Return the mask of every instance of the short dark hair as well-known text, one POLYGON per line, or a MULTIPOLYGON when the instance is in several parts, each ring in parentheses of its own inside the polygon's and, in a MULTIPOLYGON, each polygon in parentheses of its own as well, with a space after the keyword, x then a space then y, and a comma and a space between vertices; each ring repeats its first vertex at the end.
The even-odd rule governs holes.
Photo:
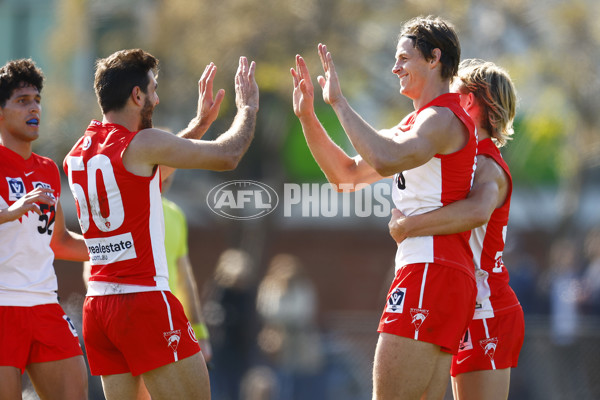
POLYGON ((43 73, 35 64, 33 60, 29 59, 20 59, 7 62, 5 65, 0 68, 0 107, 4 107, 8 99, 12 96, 15 89, 30 86, 37 88, 38 92, 42 91, 44 78, 43 73))
POLYGON ((118 51, 105 58, 97 60, 94 85, 95 92, 100 106, 103 113, 122 109, 125 105, 129 96, 134 88, 138 86, 145 94, 149 83, 148 72, 151 71, 157 72, 158 63, 158 59, 141 49, 131 49, 118 51))
POLYGON ((450 79, 457 75, 460 60, 461 50, 459 40, 453 25, 438 17, 429 16, 425 17, 420 16, 407 21, 403 26, 398 38, 406 37, 413 40, 414 47, 418 49, 427 61, 433 59, 433 51, 436 47, 441 50, 442 78, 450 79))

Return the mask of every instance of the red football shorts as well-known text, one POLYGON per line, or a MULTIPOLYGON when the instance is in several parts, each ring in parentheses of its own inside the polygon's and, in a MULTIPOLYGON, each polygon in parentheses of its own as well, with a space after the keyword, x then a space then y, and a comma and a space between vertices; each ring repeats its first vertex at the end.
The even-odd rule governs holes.
POLYGON ((524 340, 524 317, 522 308, 518 307, 513 311, 487 319, 477 319, 472 321, 461 342, 458 354, 452 357, 451 375, 455 376, 459 374, 474 371, 513 368, 517 366, 519 354, 524 340))
POLYGON ((12 366, 20 369, 23 374, 28 364, 55 361, 83 355, 75 328, 59 304, 46 304, 30 307, 0 306, 0 366, 12 366))
POLYGON ((442 351, 453 354, 458 352, 460 340, 464 334, 473 316, 476 297, 476 283, 473 277, 458 269, 431 263, 405 265, 397 271, 396 276, 391 286, 377 332, 387 333, 431 343, 441 346, 442 351))
POLYGON ((110 375, 130 372, 134 377, 143 373, 188 357, 200 351, 199 345, 192 328, 185 315, 181 303, 170 292, 153 291, 137 293, 86 297, 83 310, 83 334, 91 375, 110 375))

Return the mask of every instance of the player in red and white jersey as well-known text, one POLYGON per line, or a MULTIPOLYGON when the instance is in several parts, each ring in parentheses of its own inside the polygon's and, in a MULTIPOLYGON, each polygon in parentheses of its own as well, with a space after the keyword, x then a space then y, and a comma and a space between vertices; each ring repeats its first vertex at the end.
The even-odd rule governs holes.
MULTIPOLYGON (((471 118, 460 105, 458 94, 448 93, 438 97, 420 109, 412 113, 397 127, 398 135, 411 130, 419 114, 431 107, 445 107, 452 111, 456 116, 469 130, 470 140, 464 148, 450 154, 437 154, 426 163, 417 167, 395 175, 392 190, 392 197, 397 208, 407 215, 421 214, 465 198, 470 191, 475 167, 475 159, 474 154, 477 144, 474 124, 471 118)), ((395 264, 397 269, 405 265, 424 262, 435 263, 459 269, 469 275, 473 275, 472 255, 468 245, 469 237, 468 232, 442 236, 430 236, 411 238, 400 243, 396 255, 395 264)))
MULTIPOLYGON (((415 111, 394 128, 377 131, 364 121, 350 106, 342 93, 332 58, 325 45, 319 44, 318 49, 325 76, 318 77, 324 101, 332 106, 341 124, 359 155, 351 158, 331 140, 315 115, 314 106, 314 91, 306 64, 302 57, 296 56, 296 69, 291 69, 294 85, 294 110, 300 121, 311 152, 330 182, 340 186, 355 187, 394 175, 394 199, 405 211, 415 214, 430 211, 466 197, 471 186, 476 154, 476 138, 474 123, 460 106, 458 95, 449 93, 451 79, 456 74, 460 57, 460 44, 452 26, 438 17, 418 18, 406 22, 400 34, 392 72, 399 77, 400 93, 412 99, 415 111)), ((427 240, 415 240, 398 248, 396 273, 379 326, 380 335, 376 350, 373 375, 374 399, 419 398, 425 394, 432 399, 441 399, 445 392, 453 352, 457 352, 460 339, 472 317, 476 291, 472 259, 468 244, 468 234, 457 234, 447 238, 431 237, 427 240), (448 281, 454 282, 450 288, 445 285, 448 281)))
POLYGON ((235 80, 237 114, 230 129, 212 141, 200 140, 217 116, 225 92, 221 89, 213 99, 213 84, 216 68, 212 63, 207 66, 199 82, 199 97, 197 114, 185 130, 176 135, 152 127, 152 112, 158 103, 156 72, 159 60, 141 49, 119 51, 96 63, 95 90, 103 115, 103 121, 93 121, 66 157, 63 165, 77 206, 79 222, 90 253, 91 275, 83 313, 83 334, 92 375, 102 375, 104 392, 107 399, 138 398, 167 399, 209 399, 210 395, 207 369, 191 325, 185 316, 182 305, 169 291, 164 242, 164 224, 160 189, 162 181, 176 168, 194 168, 214 170, 235 169, 252 140, 258 108, 258 88, 254 78, 255 64, 241 56, 235 80))
POLYGON ((141 177, 130 172, 124 166, 122 156, 137 132, 133 132, 118 124, 104 123, 94 120, 66 158, 64 164, 77 204, 79 220, 88 247, 92 268, 87 295, 92 296, 162 290, 169 290, 164 243, 164 224, 160 191, 160 172, 157 167, 151 177, 141 177))
POLYGON ((479 60, 464 60, 459 69, 459 78, 454 88, 460 95, 462 104, 476 122, 480 141, 478 145, 478 163, 473 188, 467 199, 452 204, 426 214, 406 217, 396 209, 389 225, 390 232, 396 241, 403 242, 422 235, 441 234, 451 234, 473 228, 470 240, 477 275, 478 293, 475 315, 461 343, 460 351, 453 359, 452 370, 454 399, 506 399, 509 393, 510 369, 517 366, 518 357, 524 338, 523 312, 515 293, 510 287, 508 272, 502 260, 507 230, 512 189, 512 179, 508 167, 497 146, 503 146, 513 133, 512 124, 516 111, 516 93, 508 73, 492 63, 479 60))
POLYGON ((22 59, 8 62, 0 70, 0 243, 0 364, 0 399, 21 399, 21 375, 26 369, 41 399, 87 399, 87 373, 76 330, 58 302, 56 277, 53 265, 54 258, 78 261, 88 260, 87 249, 81 236, 67 230, 59 200, 61 191, 60 176, 56 163, 32 152, 32 142, 38 138, 41 113, 41 90, 43 86, 43 74, 31 60, 22 59))

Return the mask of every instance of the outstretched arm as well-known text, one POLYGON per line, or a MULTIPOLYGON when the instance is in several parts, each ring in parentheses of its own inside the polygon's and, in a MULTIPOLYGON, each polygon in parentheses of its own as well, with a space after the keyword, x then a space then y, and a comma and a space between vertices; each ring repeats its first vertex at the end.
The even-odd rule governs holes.
POLYGON ((365 121, 350 105, 342 93, 334 63, 330 52, 324 44, 319 44, 318 51, 324 71, 324 76, 319 76, 318 81, 323 90, 324 101, 332 106, 341 124, 350 140, 357 151, 368 164, 382 176, 389 176, 395 173, 414 168, 425 163, 437 153, 444 154, 453 152, 461 148, 466 142, 466 137, 463 133, 464 126, 455 118, 451 111, 441 108, 431 108, 420 113, 411 130, 400 135, 390 135, 376 130, 365 121))
MULTIPOLYGON (((259 104, 258 87, 255 80, 255 62, 249 63, 245 57, 241 57, 238 70, 235 77, 236 104, 238 111, 230 128, 214 140, 210 141, 194 139, 186 139, 182 136, 203 134, 202 129, 188 131, 176 136, 158 129, 147 129, 142 131, 135 136, 124 155, 123 162, 128 170, 139 175, 150 176, 155 165, 176 168, 199 169, 217 170, 217 171, 234 169, 237 165, 247 150, 253 137, 259 104)), ((201 125, 205 126, 204 121, 212 121, 216 116, 216 107, 220 102, 218 95, 206 118, 199 120, 201 125)), ((205 89, 206 93, 212 92, 212 86, 207 82, 205 89)), ((162 173, 165 178, 171 171, 163 168, 162 173)))
POLYGON ((391 237, 398 243, 409 237, 452 234, 467 231, 483 225, 488 222, 494 210, 505 202, 508 189, 508 178, 500 166, 492 159, 485 156, 478 156, 477 167, 473 187, 466 199, 457 201, 433 211, 418 215, 406 216, 396 209, 392 210, 392 216, 388 225, 391 237))
POLYGON ((294 84, 293 99, 294 112, 300 121, 309 149, 330 183, 336 184, 338 187, 342 184, 372 183, 382 178, 378 173, 359 156, 353 157, 348 156, 329 136, 315 114, 314 107, 314 89, 307 66, 303 58, 297 54, 296 59, 296 69, 291 69, 294 84))

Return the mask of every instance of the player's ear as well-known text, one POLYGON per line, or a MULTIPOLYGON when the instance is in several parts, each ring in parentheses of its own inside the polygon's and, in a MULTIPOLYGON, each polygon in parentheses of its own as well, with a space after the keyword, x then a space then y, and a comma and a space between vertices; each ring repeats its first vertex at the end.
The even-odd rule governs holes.
POLYGON ((473 92, 469 92, 467 98, 467 108, 469 109, 473 107, 476 103, 476 100, 475 95, 473 92))
POLYGON ((142 92, 139 86, 135 86, 132 90, 130 97, 134 103, 134 104, 142 106, 143 104, 142 96, 142 92))
POLYGON ((430 60, 430 64, 434 67, 440 62, 441 56, 441 50, 438 48, 434 48, 431 53, 432 54, 432 58, 430 60))

